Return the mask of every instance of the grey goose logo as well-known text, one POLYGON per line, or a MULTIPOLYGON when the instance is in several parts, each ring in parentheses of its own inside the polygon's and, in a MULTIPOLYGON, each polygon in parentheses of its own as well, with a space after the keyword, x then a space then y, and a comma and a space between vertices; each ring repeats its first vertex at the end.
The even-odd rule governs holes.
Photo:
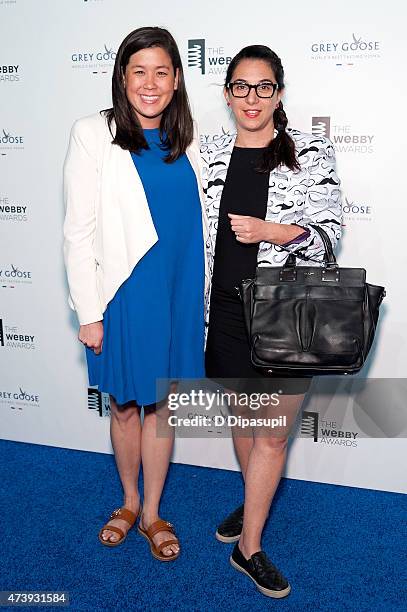
POLYGON ((88 70, 93 74, 107 74, 108 70, 109 69, 113 68, 114 62, 116 58, 116 53, 111 46, 105 44, 97 50, 85 49, 86 50, 74 51, 71 55, 71 68, 88 70))
POLYGON ((308 437, 313 438, 313 441, 316 442, 318 441, 318 426, 319 414, 316 412, 303 411, 301 418, 301 433, 304 437, 308 437))
POLYGON ((8 130, 1 128, 0 133, 0 156, 7 156, 9 151, 24 150, 24 137, 20 135, 16 135, 8 130))
POLYGON ((205 39, 189 39, 188 42, 188 67, 196 68, 200 69, 201 73, 205 75, 205 39))
POLYGON ((106 62, 110 61, 111 62, 115 60, 116 56, 116 52, 105 44, 103 50, 99 51, 86 51, 76 52, 72 53, 71 58, 72 63, 83 63, 85 64, 97 61, 99 62, 103 61, 106 62))
POLYGON ((21 270, 16 266, 12 264, 10 266, 0 267, 0 279, 1 287, 5 287, 7 286, 14 287, 15 284, 32 284, 32 275, 31 271, 21 270), (2 283, 9 283, 5 284, 2 283))
POLYGON ((0 137, 0 142, 2 145, 23 144, 23 137, 21 136, 17 136, 13 135, 9 132, 7 132, 3 127, 2 132, 2 133, 0 137))
POLYGON ((330 117, 312 117, 312 134, 315 136, 321 136, 325 137, 329 139, 330 137, 330 117))
POLYGON ((40 399, 38 393, 28 392, 20 386, 17 391, 4 390, 6 389, 0 387, 0 404, 6 404, 10 409, 17 410, 23 410, 24 407, 40 407, 40 399))
POLYGON ((364 39, 362 36, 357 36, 352 32, 352 38, 350 39, 340 41, 328 40, 320 42, 315 42, 311 44, 311 49, 312 53, 326 54, 336 59, 336 54, 343 52, 352 54, 353 53, 365 53, 370 54, 380 51, 380 41, 364 39))
MULTIPOLYGON (((373 210, 371 205, 366 203, 356 202, 345 197, 344 202, 342 206, 342 211, 344 216, 344 220, 371 221, 373 216, 373 210)), ((341 225, 346 226, 346 223, 341 225)))

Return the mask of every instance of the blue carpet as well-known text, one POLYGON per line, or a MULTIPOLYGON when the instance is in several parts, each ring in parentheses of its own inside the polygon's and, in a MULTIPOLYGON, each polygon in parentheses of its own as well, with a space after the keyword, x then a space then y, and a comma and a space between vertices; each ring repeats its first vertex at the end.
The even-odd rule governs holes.
POLYGON ((182 555, 175 563, 163 564, 151 558, 147 542, 132 529, 124 545, 114 548, 103 547, 96 537, 110 511, 121 504, 121 491, 113 456, 0 440, 2 506, 1 511, 1 567, 0 590, 69 590, 71 600, 70 611, 178 610, 190 612, 212 610, 253 612, 267 607, 280 610, 367 611, 407 610, 406 573, 405 525, 401 519, 405 501, 404 495, 282 479, 264 535, 263 547, 290 580, 292 592, 285 600, 272 600, 259 594, 250 580, 230 567, 228 559, 232 546, 219 543, 213 535, 217 521, 241 503, 242 491, 240 473, 182 465, 171 465, 160 514, 175 524, 183 547, 182 555))

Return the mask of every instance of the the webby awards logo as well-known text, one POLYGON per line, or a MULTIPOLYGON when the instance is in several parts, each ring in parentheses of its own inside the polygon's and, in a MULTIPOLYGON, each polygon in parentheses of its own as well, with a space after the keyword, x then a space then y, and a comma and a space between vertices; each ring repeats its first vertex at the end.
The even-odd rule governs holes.
POLYGON ((303 411, 301 417, 301 437, 310 438, 316 443, 322 444, 326 446, 357 447, 359 432, 347 430, 340 427, 337 421, 320 418, 319 412, 303 411))
POLYGON ((18 202, 10 198, 6 195, 0 193, 0 222, 6 222, 19 223, 28 221, 28 205, 25 203, 18 202))
POLYGON ((93 387, 88 387, 88 409, 93 411, 101 417, 108 416, 110 415, 110 399, 108 393, 100 392, 97 388, 93 387))
POLYGON ((192 39, 188 41, 188 67, 195 68, 199 70, 201 74, 205 74, 205 39, 192 39))
POLYGON ((0 84, 15 83, 20 82, 21 78, 21 72, 20 65, 15 63, 5 63, 0 61, 0 84))
POLYGON ((6 321, 0 317, 0 348, 23 350, 36 350, 36 336, 25 329, 21 329, 20 327, 6 321))
POLYGON ((316 136, 320 136, 328 138, 334 146, 336 152, 342 153, 369 154, 373 153, 375 149, 375 135, 371 133, 366 133, 360 132, 351 125, 347 124, 340 124, 333 122, 331 116, 314 116, 312 119, 312 134, 316 136))
POLYGON ((203 75, 224 75, 232 59, 232 55, 227 53, 223 46, 215 45, 208 45, 206 39, 201 38, 197 39, 188 39, 188 67, 198 72, 203 75))

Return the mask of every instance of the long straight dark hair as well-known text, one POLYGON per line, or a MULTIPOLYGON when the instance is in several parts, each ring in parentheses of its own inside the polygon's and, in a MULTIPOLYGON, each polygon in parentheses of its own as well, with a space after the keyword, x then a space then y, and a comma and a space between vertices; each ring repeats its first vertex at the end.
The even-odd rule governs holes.
POLYGON ((149 148, 144 136, 140 122, 126 95, 123 78, 130 56, 143 49, 155 47, 159 47, 165 50, 171 59, 174 74, 178 68, 178 86, 169 105, 164 110, 160 124, 160 134, 162 138, 165 133, 166 138, 163 145, 168 151, 165 161, 169 163, 173 162, 183 154, 191 143, 193 138, 193 122, 188 98, 186 90, 182 63, 177 45, 173 37, 167 30, 157 27, 141 27, 128 34, 121 44, 117 52, 112 78, 112 95, 113 107, 105 111, 109 128, 112 134, 114 144, 118 145, 123 149, 135 152, 149 148), (113 134, 112 124, 114 120, 117 131, 113 134))
MULTIPOLYGON (((275 110, 273 116, 274 125, 277 131, 277 135, 270 142, 257 169, 259 172, 268 173, 275 168, 283 164, 292 170, 300 170, 300 165, 296 156, 294 141, 286 131, 288 120, 281 101, 275 110)), ((284 90, 284 70, 280 59, 275 52, 268 47, 263 45, 252 45, 244 48, 230 61, 226 75, 225 84, 225 88, 228 89, 228 85, 232 80, 234 72, 240 62, 245 59, 261 60, 269 64, 275 76, 278 86, 279 91, 284 90)))

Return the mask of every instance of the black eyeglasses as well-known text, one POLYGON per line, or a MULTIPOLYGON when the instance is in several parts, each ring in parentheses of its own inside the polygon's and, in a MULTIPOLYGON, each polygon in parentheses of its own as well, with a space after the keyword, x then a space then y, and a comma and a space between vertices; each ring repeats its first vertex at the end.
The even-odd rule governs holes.
POLYGON ((229 88, 233 97, 244 98, 248 96, 251 90, 251 89, 255 89, 256 95, 260 98, 272 98, 275 92, 278 87, 278 83, 266 82, 262 82, 254 85, 241 81, 237 81, 233 82, 230 82, 227 87, 229 88))

